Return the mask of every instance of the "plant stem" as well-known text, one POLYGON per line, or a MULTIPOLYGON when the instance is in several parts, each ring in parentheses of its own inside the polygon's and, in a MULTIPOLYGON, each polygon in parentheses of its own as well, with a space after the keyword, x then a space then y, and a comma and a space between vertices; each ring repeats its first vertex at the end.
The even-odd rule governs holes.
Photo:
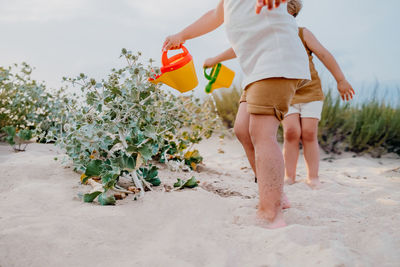
POLYGON ((111 190, 121 193, 131 194, 135 194, 136 193, 127 190, 121 189, 120 189, 115 186, 116 187, 111 188, 111 190))
POLYGON ((152 97, 153 97, 154 94, 150 94, 150 95, 138 103, 141 105, 143 105, 146 101, 152 97))
POLYGON ((135 170, 134 172, 133 172, 129 174, 131 177, 136 187, 140 189, 140 191, 139 196, 142 197, 144 196, 144 189, 142 183, 138 178, 135 170))
POLYGON ((140 177, 140 179, 143 183, 150 191, 154 191, 151 186, 150 183, 149 183, 142 177, 140 177))

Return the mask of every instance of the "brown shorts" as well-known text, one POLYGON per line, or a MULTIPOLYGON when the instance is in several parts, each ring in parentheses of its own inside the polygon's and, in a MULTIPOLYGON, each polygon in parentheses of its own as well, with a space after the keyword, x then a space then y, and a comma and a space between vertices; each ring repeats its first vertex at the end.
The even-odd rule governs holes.
POLYGON ((269 78, 263 80, 257 81, 246 87, 240 99, 240 103, 247 102, 247 110, 249 114, 274 115, 280 121, 284 120, 284 116, 288 111, 289 107, 293 97, 299 85, 303 80, 296 79, 276 78, 269 78))

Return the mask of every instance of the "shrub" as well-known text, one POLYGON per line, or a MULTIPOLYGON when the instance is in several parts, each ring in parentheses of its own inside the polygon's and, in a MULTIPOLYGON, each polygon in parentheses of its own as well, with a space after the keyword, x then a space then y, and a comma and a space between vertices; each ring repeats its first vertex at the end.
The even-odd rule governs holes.
POLYGON ((52 93, 47 90, 45 84, 31 79, 31 74, 33 70, 28 64, 22 62, 21 66, 16 64, 12 67, 4 68, 0 66, 0 132, 2 129, 3 135, 7 135, 7 141, 17 150, 21 151, 21 144, 27 144, 27 138, 31 138, 37 136, 45 137, 48 129, 52 126, 56 125, 62 111, 61 109, 64 96, 64 92, 62 89, 52 93), (12 68, 20 68, 16 71, 12 68))
POLYGON ((218 119, 213 108, 212 101, 208 99, 202 103, 191 96, 183 96, 177 97, 148 82, 148 78, 152 73, 151 65, 146 66, 139 62, 139 54, 135 55, 123 48, 121 56, 125 58, 127 66, 120 69, 113 69, 107 79, 100 81, 88 78, 85 74, 81 74, 76 78, 64 78, 67 82, 80 87, 83 94, 83 103, 70 103, 65 106, 67 115, 61 119, 63 127, 52 127, 52 135, 56 137, 57 144, 64 149, 73 163, 76 170, 85 173, 81 182, 86 182, 89 178, 96 177, 101 178, 104 191, 85 195, 85 201, 92 202, 98 195, 100 204, 106 205, 115 203, 115 199, 106 192, 110 190, 128 192, 117 185, 118 178, 122 176, 132 179, 142 196, 145 187, 151 190, 151 185, 156 186, 160 184, 155 166, 146 166, 153 159, 183 168, 194 168, 202 160, 193 149, 193 144, 200 142, 204 137, 208 138, 218 126, 218 119))
POLYGON ((2 128, 2 129, 5 133, 7 135, 5 139, 7 143, 9 143, 13 148, 15 152, 25 151, 26 148, 29 143, 29 142, 32 137, 32 131, 28 129, 18 130, 15 127, 11 126, 7 126, 2 128), (23 148, 22 145, 26 145, 23 148))

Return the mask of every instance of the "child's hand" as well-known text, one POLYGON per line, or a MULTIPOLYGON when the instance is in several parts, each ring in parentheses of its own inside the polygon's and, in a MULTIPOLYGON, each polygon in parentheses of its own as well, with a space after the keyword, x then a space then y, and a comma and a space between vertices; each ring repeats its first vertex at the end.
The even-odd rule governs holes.
POLYGON ((203 65, 203 68, 208 68, 212 67, 218 63, 220 63, 214 58, 209 58, 207 59, 206 59, 203 65))
POLYGON ((353 97, 353 96, 355 93, 354 89, 352 87, 347 80, 343 80, 339 82, 338 81, 337 87, 343 101, 348 101, 354 98, 353 97))
POLYGON ((275 1, 275 8, 279 7, 280 4, 286 2, 286 0, 257 0, 256 5, 256 14, 259 14, 261 10, 264 6, 268 6, 269 11, 270 10, 273 9, 274 5, 273 5, 275 1))
POLYGON ((182 35, 183 34, 178 33, 173 35, 168 36, 164 42, 162 50, 164 51, 174 49, 179 49, 180 47, 185 41, 182 35))

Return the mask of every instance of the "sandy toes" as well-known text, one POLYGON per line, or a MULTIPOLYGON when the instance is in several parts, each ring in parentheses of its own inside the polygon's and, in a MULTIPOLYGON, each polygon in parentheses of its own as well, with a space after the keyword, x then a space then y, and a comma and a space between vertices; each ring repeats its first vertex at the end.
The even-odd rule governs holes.
POLYGON ((271 229, 271 230, 274 229, 282 228, 287 226, 286 222, 284 220, 283 215, 284 214, 280 213, 276 216, 274 220, 271 221, 265 213, 261 213, 260 211, 257 211, 257 215, 256 224, 257 225, 264 228, 271 229))

